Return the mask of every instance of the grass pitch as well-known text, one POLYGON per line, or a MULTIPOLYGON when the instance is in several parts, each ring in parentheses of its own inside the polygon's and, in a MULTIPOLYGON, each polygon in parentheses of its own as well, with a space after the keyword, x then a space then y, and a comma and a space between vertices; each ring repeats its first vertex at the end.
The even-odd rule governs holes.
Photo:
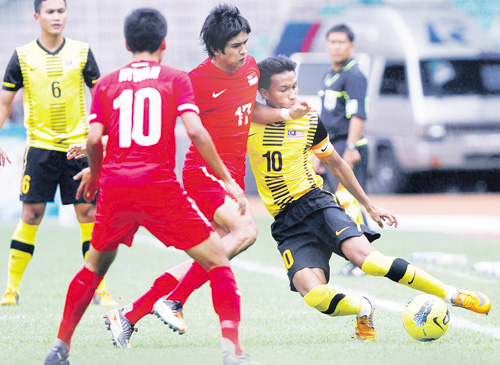
MULTIPOLYGON (((353 341, 354 317, 329 318, 308 307, 298 294, 289 291, 282 261, 269 232, 270 218, 258 218, 259 234, 257 242, 234 261, 233 266, 239 286, 243 293, 242 306, 241 341, 246 351, 263 364, 386 364, 497 363, 500 356, 500 318, 498 307, 500 300, 499 278, 471 271, 471 265, 480 261, 500 261, 500 240, 441 234, 399 232, 388 227, 374 246, 387 255, 406 258, 415 251, 435 251, 466 254, 467 264, 437 265, 413 262, 447 283, 463 288, 482 291, 491 297, 493 305, 488 317, 457 308, 451 308, 451 322, 447 333, 437 341, 425 343, 415 341, 406 334, 401 321, 401 310, 408 301, 420 293, 382 278, 336 276, 346 261, 336 257, 331 259, 332 273, 330 285, 349 293, 362 294, 372 298, 376 306, 374 321, 377 333, 376 342, 364 344, 353 341)), ((68 283, 82 265, 78 226, 61 227, 56 219, 44 219, 38 232, 35 253, 23 279, 19 306, 13 307, 0 307, 0 364, 41 364, 58 330, 68 283)), ((221 364, 219 324, 211 303, 209 286, 205 285, 191 296, 183 311, 189 329, 183 337, 174 333, 154 316, 148 316, 137 324, 138 331, 131 338, 132 349, 117 349, 112 346, 110 334, 105 328, 102 316, 108 309, 90 305, 73 337, 70 360, 74 364, 221 364)), ((139 231, 132 248, 122 247, 106 278, 109 290, 120 305, 128 304, 144 293, 162 271, 186 259, 185 253, 159 247, 146 231, 139 231)), ((0 222, 0 291, 5 287, 10 238, 17 222, 0 222)))

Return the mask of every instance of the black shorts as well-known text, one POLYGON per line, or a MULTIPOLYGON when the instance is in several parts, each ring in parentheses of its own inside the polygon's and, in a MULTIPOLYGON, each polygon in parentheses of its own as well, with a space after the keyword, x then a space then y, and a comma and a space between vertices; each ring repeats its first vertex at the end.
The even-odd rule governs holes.
POLYGON ((364 234, 370 242, 379 238, 380 234, 370 229, 364 224, 359 225, 353 221, 340 205, 334 195, 317 187, 291 204, 276 216, 271 228, 273 237, 278 242, 278 249, 282 255, 290 282, 291 291, 297 291, 292 282, 293 277, 297 271, 306 268, 319 268, 324 271, 327 282, 329 281, 330 273, 329 261, 333 253, 345 258, 341 248, 344 241, 351 237, 358 237, 364 234))
POLYGON ((65 152, 44 149, 28 146, 25 153, 23 175, 21 185, 20 201, 27 203, 40 203, 53 202, 58 184, 60 188, 62 204, 88 203, 82 198, 78 200, 75 197, 80 181, 72 179, 75 175, 88 166, 87 158, 68 160, 65 152))

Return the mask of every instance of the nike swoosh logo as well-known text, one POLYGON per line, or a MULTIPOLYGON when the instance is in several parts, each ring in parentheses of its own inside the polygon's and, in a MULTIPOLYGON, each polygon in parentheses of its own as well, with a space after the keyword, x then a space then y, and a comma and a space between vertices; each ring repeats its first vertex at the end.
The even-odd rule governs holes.
POLYGON ((328 144, 327 144, 319 150, 322 152, 325 152, 327 150, 328 146, 328 144))
POLYGON ((416 271, 415 269, 414 274, 412 280, 408 282, 408 284, 412 284, 414 281, 416 275, 416 271))
POLYGON ((228 89, 225 89, 223 90, 218 93, 213 92, 212 95, 213 98, 217 98, 218 97, 228 89))
POLYGON ((350 227, 346 227, 340 230, 335 232, 337 236, 339 235, 347 229, 350 227))
POLYGON ((479 306, 483 306, 485 304, 485 300, 484 297, 477 292, 474 292, 479 300, 480 301, 479 306))
POLYGON ((433 320, 433 321, 440 329, 444 331, 443 327, 438 323, 437 318, 438 317, 434 317, 433 320))
POLYGON ((259 134, 257 133, 251 133, 253 134, 249 134, 248 137, 249 137, 259 134))

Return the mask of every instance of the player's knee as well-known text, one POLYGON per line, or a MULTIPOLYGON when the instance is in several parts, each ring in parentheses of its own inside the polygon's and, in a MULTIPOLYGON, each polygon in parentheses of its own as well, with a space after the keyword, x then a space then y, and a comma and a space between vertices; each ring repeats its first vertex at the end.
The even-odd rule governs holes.
POLYGON ((95 216, 95 212, 96 210, 95 205, 88 203, 78 203, 80 204, 75 204, 75 210, 78 221, 82 223, 89 223, 93 222, 95 216))
POLYGON ((21 218, 21 219, 25 224, 32 225, 38 225, 43 217, 44 213, 44 209, 40 207, 30 206, 29 208, 27 207, 23 207, 21 218))
POLYGON ((252 221, 241 225, 237 228, 237 234, 239 238, 240 245, 240 249, 241 251, 247 248, 253 244, 256 241, 257 237, 257 228, 256 223, 252 221))
POLYGON ((258 230, 256 225, 255 222, 251 221, 253 222, 247 226, 247 230, 246 234, 248 245, 249 246, 253 244, 256 240, 257 238, 258 230))

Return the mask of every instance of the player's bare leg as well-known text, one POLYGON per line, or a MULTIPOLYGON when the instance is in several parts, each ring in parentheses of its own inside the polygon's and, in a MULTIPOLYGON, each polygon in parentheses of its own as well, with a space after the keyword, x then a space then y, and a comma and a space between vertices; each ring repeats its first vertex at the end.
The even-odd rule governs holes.
POLYGON ((342 250, 347 258, 366 273, 373 276, 385 276, 393 281, 423 292, 437 296, 454 305, 468 309, 477 313, 487 314, 491 307, 491 302, 487 296, 480 292, 458 289, 452 286, 445 284, 423 270, 400 258, 386 256, 374 249, 365 236, 352 237, 344 241, 342 246, 342 250))
POLYGON ((238 211, 238 204, 232 199, 227 196, 224 204, 218 208, 215 212, 212 222, 218 231, 222 238, 222 244, 226 252, 227 256, 231 259, 245 250, 254 243, 257 237, 257 227, 250 208, 249 206, 244 215, 240 215, 238 211), (223 232, 226 234, 221 234, 223 232))
MULTIPOLYGON (((257 227, 249 207, 243 216, 239 213, 237 204, 234 200, 227 196, 223 205, 218 208, 215 212, 212 223, 221 237, 221 241, 227 256, 230 259, 246 249, 255 242, 257 235, 257 227)), ((164 314, 162 318, 172 329, 180 334, 186 333, 186 325, 182 317, 183 305, 192 292, 204 284, 208 279, 207 272, 198 262, 194 262, 185 276, 179 283, 175 289, 162 301, 156 302, 163 307, 161 309, 164 314), (167 307, 170 307, 170 314, 168 314, 167 307)))

